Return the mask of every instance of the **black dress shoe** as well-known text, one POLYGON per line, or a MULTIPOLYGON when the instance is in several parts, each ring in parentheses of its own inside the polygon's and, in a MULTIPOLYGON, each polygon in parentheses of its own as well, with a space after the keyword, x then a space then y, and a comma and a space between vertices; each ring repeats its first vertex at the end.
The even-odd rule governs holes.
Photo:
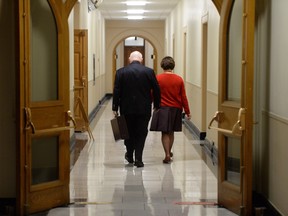
POLYGON ((144 167, 144 163, 141 161, 136 161, 134 164, 134 166, 138 167, 136 168, 144 167))
POLYGON ((129 158, 127 152, 125 154, 125 158, 128 162, 129 163, 133 163, 134 162, 133 158, 129 158))

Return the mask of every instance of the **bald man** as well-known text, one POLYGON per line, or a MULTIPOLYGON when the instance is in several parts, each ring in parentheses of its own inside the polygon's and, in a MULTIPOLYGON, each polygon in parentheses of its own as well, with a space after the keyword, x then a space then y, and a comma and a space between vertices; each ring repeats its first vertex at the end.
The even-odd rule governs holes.
POLYGON ((135 51, 130 54, 129 60, 130 64, 128 66, 121 68, 116 71, 113 95, 113 100, 112 109, 116 117, 118 114, 118 108, 120 111, 120 115, 124 115, 126 120, 129 133, 129 139, 125 140, 124 143, 126 147, 125 159, 130 163, 134 163, 134 166, 138 167, 143 167, 144 165, 142 156, 146 138, 148 133, 148 125, 151 115, 152 103, 154 108, 158 109, 160 106, 160 89, 153 69, 146 67, 141 64, 143 60, 142 53, 135 51))

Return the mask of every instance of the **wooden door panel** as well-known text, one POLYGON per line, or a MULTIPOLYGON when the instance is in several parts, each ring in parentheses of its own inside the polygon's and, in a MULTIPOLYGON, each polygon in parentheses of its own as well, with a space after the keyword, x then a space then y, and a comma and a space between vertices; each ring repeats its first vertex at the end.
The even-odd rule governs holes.
MULTIPOLYGON (((63 205, 62 201, 65 196, 66 198, 67 191, 69 194, 69 187, 63 188, 63 186, 59 187, 52 186, 54 187, 50 189, 46 189, 47 193, 44 194, 40 192, 38 192, 31 194, 29 201, 31 207, 29 208, 29 212, 40 212, 44 210, 42 209, 47 209, 47 207, 48 206, 59 206, 63 205)), ((51 208, 51 207, 48 208, 48 209, 51 208)))
POLYGON ((52 107, 54 108, 52 109, 51 110, 51 106, 47 107, 46 106, 35 108, 30 108, 31 110, 31 119, 34 125, 36 130, 63 126, 67 126, 67 120, 66 113, 63 109, 63 105, 56 105, 52 107))
MULTIPOLYGON (((43 209, 49 209, 54 206, 58 206, 69 203, 69 189, 69 179, 67 179, 67 175, 69 175, 70 170, 67 166, 69 163, 69 154, 67 154, 66 145, 70 141, 66 139, 67 134, 59 133, 53 133, 49 132, 44 135, 40 134, 33 135, 30 139, 32 142, 28 144, 28 148, 33 149, 28 152, 28 157, 31 160, 30 165, 31 168, 27 170, 28 174, 27 182, 29 193, 28 199, 29 207, 29 212, 36 212, 43 211, 43 209), (53 170, 54 174, 54 178, 49 180, 49 175, 51 175, 51 167, 39 166, 39 161, 34 161, 37 162, 36 167, 33 166, 33 151, 34 146, 42 142, 34 143, 33 140, 42 139, 47 138, 53 138, 57 139, 58 143, 57 150, 58 151, 57 158, 58 164, 56 170, 53 170), (42 193, 44 189, 45 193, 42 193)), ((44 148, 46 155, 51 153, 44 148)), ((43 148, 43 145, 39 146, 43 148)), ((40 157, 46 157, 43 155, 40 157)))

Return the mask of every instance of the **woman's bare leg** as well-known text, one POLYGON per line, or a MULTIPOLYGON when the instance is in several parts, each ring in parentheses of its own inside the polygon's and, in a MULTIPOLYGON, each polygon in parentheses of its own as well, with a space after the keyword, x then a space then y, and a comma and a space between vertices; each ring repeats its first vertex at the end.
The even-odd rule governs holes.
POLYGON ((174 142, 174 132, 171 132, 169 135, 170 142, 169 145, 169 151, 170 157, 174 156, 170 153, 172 153, 172 149, 174 142))
POLYGON ((166 133, 162 132, 162 138, 161 136, 162 144, 164 149, 165 155, 165 159, 163 161, 164 163, 168 162, 166 163, 170 162, 171 158, 171 157, 170 153, 173 145, 174 139, 174 135, 173 131, 172 133, 166 133))

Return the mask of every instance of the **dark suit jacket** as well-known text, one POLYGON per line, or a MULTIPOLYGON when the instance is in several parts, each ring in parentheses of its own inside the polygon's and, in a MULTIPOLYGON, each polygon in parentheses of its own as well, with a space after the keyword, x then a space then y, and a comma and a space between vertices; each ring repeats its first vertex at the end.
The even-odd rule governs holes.
POLYGON ((112 110, 117 112, 120 106, 120 115, 133 114, 151 114, 151 103, 154 102, 154 108, 160 108, 160 89, 153 69, 146 67, 137 61, 134 61, 126 67, 121 68, 116 71, 114 87, 113 96, 113 101, 112 110))

